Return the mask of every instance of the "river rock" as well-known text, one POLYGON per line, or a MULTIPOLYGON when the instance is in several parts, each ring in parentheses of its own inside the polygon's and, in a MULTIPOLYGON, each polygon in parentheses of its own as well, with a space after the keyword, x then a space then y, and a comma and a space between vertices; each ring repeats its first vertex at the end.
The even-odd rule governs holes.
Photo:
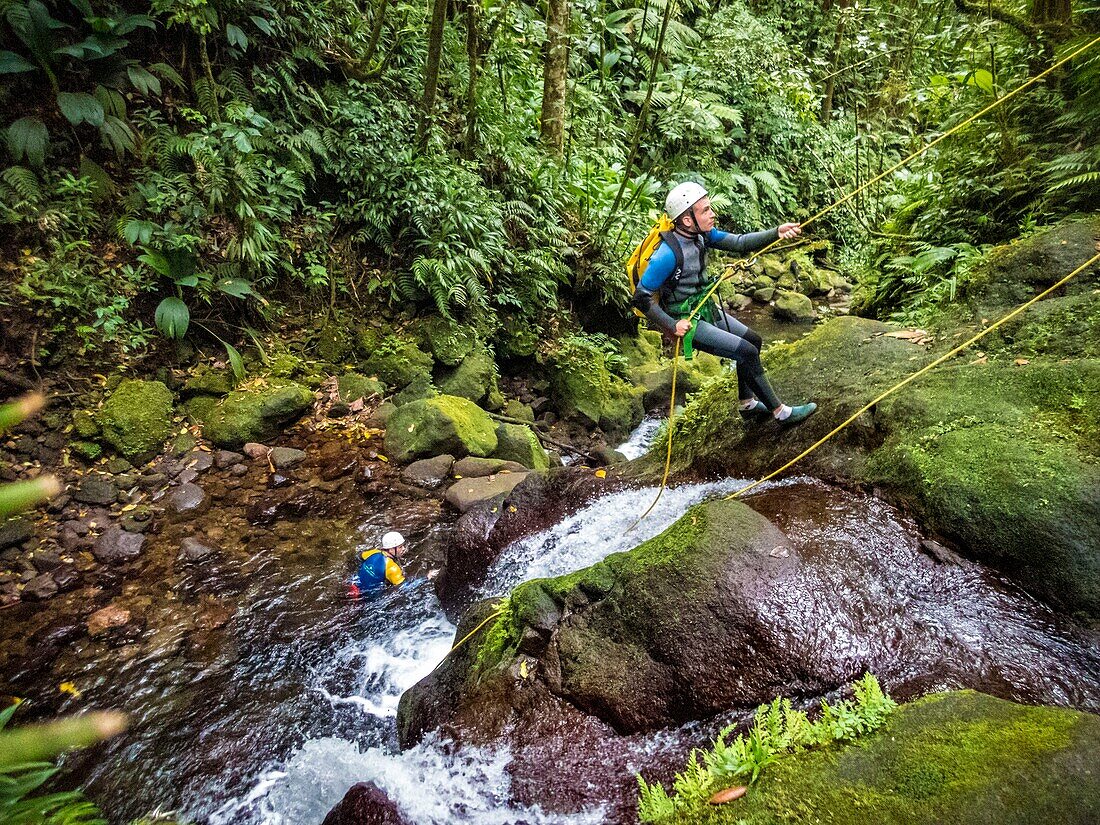
POLYGON ((518 462, 499 458, 484 458, 469 456, 456 461, 451 469, 455 478, 474 478, 483 477, 506 471, 513 472, 525 472, 528 468, 518 462))
POLYGON ((99 475, 90 475, 83 478, 72 494, 75 500, 82 503, 106 506, 117 502, 118 491, 115 485, 106 477, 99 475))
POLYGON ((358 466, 358 458, 355 452, 332 456, 325 460, 320 469, 319 475, 323 482, 330 482, 355 472, 358 466))
POLYGON ((50 572, 61 566, 61 556, 58 547, 51 543, 40 546, 33 551, 30 556, 30 561, 39 572, 50 572))
POLYGON ((408 819, 388 796, 372 782, 360 782, 350 788, 342 799, 328 814, 321 825, 413 825, 412 821, 408 819))
POLYGON ((496 384, 496 365, 491 352, 482 344, 474 348, 472 352, 464 358, 459 365, 452 370, 446 372, 436 381, 442 394, 465 398, 475 403, 481 402, 496 384))
POLYGON ((764 288, 759 288, 753 291, 752 296, 753 300, 758 303, 766 304, 770 302, 774 299, 776 292, 775 288, 769 287, 764 288))
POLYGON ((133 469, 133 465, 123 457, 117 457, 108 461, 104 467, 105 471, 110 474, 117 475, 127 473, 133 469))
POLYGON ((291 520, 303 518, 307 516, 319 516, 336 507, 325 494, 313 488, 301 489, 291 488, 274 493, 268 499, 255 502, 247 508, 246 514, 250 523, 257 526, 268 525, 284 520, 291 520))
POLYGON ((212 453, 205 450, 193 450, 182 459, 182 463, 184 467, 200 474, 210 469, 214 464, 214 457, 212 453))
POLYGON ((204 435, 217 446, 232 450, 240 448, 245 444, 270 438, 277 434, 283 426, 299 418, 313 403, 313 393, 306 387, 284 379, 271 378, 261 385, 253 386, 246 390, 235 390, 213 407, 206 416, 203 426, 204 435))
POLYGON ((386 423, 385 448, 391 459, 402 462, 420 457, 444 454, 485 456, 491 454, 497 447, 495 424, 488 414, 467 399, 445 395, 434 398, 411 402, 396 409, 386 423))
POLYGON ((242 449, 243 453, 252 459, 266 459, 271 450, 271 448, 259 443, 254 442, 244 443, 242 449))
POLYGON ((54 579, 50 573, 43 573, 28 581, 21 592, 21 597, 25 600, 46 600, 57 594, 59 589, 54 579))
POLYGON ((75 565, 69 564, 63 564, 51 573, 60 592, 68 592, 74 589, 79 585, 81 578, 81 574, 75 565))
POLYGON ((0 550, 21 544, 31 538, 34 532, 33 525, 29 520, 22 518, 12 518, 0 523, 0 550))
POLYGON ((530 426, 506 423, 499 423, 496 430, 498 445, 493 457, 515 462, 528 469, 547 469, 549 465, 547 452, 530 426))
POLYGON ((219 450, 214 453, 214 466, 220 469, 228 468, 243 461, 245 457, 243 453, 227 450, 219 450))
POLYGON ((273 466, 283 470, 291 468, 300 464, 306 459, 307 455, 304 451, 299 449, 286 447, 275 447, 270 451, 269 458, 273 466))
POLYGON ((129 623, 131 619, 131 612, 115 604, 111 604, 92 613, 87 620, 86 624, 89 635, 94 638, 102 635, 115 628, 122 627, 129 623))
POLYGON ((102 438, 126 458, 137 464, 143 463, 158 453, 172 431, 173 393, 160 381, 123 380, 95 416, 102 433, 102 438))
POLYGON ((111 564, 132 561, 141 555, 145 541, 145 536, 139 533, 127 532, 118 527, 110 527, 97 539, 92 552, 100 562, 111 564))
POLYGON ((448 476, 455 461, 454 457, 450 455, 442 455, 431 458, 418 460, 407 466, 402 472, 401 477, 407 483, 430 489, 438 487, 448 476))
POLYGON ((209 500, 207 495, 201 487, 192 483, 188 483, 172 488, 165 497, 165 506, 168 512, 174 516, 184 518, 199 515, 207 510, 209 506, 209 500))
POLYGON ((186 537, 181 541, 180 548, 180 555, 183 560, 193 563, 199 562, 221 551, 219 548, 211 542, 205 541, 196 537, 186 537))
POLYGON ((816 313, 811 299, 807 296, 797 292, 788 290, 781 290, 775 297, 775 302, 771 313, 779 320, 795 322, 807 322, 816 319, 816 313))
POLYGON ((465 478, 458 480, 447 489, 445 500, 461 512, 465 512, 478 503, 509 492, 527 477, 528 473, 524 472, 501 473, 480 478, 465 478))

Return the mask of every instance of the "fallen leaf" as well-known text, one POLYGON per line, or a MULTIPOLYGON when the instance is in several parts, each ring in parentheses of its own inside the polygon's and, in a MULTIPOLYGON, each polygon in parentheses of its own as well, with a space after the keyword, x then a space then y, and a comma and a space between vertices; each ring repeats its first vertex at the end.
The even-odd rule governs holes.
POLYGON ((70 681, 64 682, 59 685, 59 692, 70 694, 75 698, 80 698, 81 692, 76 687, 74 683, 70 681))
POLYGON ((526 679, 528 675, 527 659, 523 659, 525 660, 521 660, 519 669, 521 678, 526 679))
POLYGON ((511 514, 517 512, 517 508, 513 505, 509 505, 508 510, 511 514))
POLYGON ((1026 365, 1030 363, 1029 359, 1023 358, 1017 358, 1014 362, 1015 365, 1020 366, 1026 365))
POLYGON ((606 470, 602 469, 597 469, 594 474, 596 478, 606 478, 606 470))
POLYGON ((748 788, 745 786, 734 786, 715 793, 709 800, 710 804, 721 804, 733 801, 742 797, 747 793, 748 788))
POLYGON ((377 455, 378 460, 388 463, 389 459, 384 455, 380 454, 377 455))
POLYGON ((983 355, 969 363, 972 365, 979 365, 988 363, 988 358, 983 355))

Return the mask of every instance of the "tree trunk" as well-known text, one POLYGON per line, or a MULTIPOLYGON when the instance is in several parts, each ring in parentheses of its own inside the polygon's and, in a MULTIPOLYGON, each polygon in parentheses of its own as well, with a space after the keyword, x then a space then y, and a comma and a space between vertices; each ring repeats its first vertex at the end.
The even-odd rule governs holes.
POLYGON ((541 138, 559 158, 562 154, 564 138, 564 125, 567 83, 569 5, 567 0, 548 0, 549 9, 544 69, 543 95, 541 113, 541 138))
POLYGON ((1066 26, 1070 24, 1072 15, 1071 0, 1033 0, 1030 17, 1032 22, 1041 26, 1051 25, 1058 26, 1066 26))
POLYGON ((375 13, 375 18, 373 22, 366 52, 362 60, 364 70, 369 71, 379 43, 383 27, 389 0, 381 0, 381 1, 375 13))
POLYGON ((476 90, 480 67, 481 50, 480 31, 481 0, 467 0, 466 17, 466 43, 468 63, 468 83, 466 101, 467 128, 464 149, 465 158, 472 158, 476 139, 477 117, 477 105, 476 90))
POLYGON ((434 0, 429 31, 428 53, 424 73, 424 86, 421 109, 421 118, 418 130, 418 144, 422 152, 426 149, 433 123, 435 103, 442 50, 444 25, 447 11, 447 0, 434 0))
MULTIPOLYGON (((831 118, 833 108, 836 76, 836 69, 839 62, 845 24, 846 20, 845 11, 850 6, 851 0, 839 0, 835 33, 832 51, 832 58, 833 70, 827 80, 823 95, 820 116, 821 123, 827 123, 831 118)), ((826 5, 831 5, 830 0, 826 0, 826 5)))

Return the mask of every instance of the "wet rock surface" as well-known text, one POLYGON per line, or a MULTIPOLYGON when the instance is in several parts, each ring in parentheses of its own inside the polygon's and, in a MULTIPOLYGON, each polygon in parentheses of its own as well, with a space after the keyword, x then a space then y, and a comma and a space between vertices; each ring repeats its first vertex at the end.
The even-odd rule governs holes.
POLYGON ((371 781, 355 784, 325 818, 322 825, 413 825, 377 785, 371 781))

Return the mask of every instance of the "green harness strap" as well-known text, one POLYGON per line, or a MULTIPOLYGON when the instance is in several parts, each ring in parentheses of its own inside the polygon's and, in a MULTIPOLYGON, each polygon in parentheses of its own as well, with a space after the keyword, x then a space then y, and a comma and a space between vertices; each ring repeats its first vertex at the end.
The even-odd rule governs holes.
MULTIPOLYGON (((683 338, 683 354, 685 361, 691 361, 694 355, 693 342, 697 329, 699 321, 703 320, 713 324, 715 319, 714 306, 711 301, 707 301, 696 315, 691 319, 691 326, 683 338)), ((670 313, 679 320, 687 318, 698 304, 700 300, 710 289, 709 283, 703 289, 670 308, 670 313)))

